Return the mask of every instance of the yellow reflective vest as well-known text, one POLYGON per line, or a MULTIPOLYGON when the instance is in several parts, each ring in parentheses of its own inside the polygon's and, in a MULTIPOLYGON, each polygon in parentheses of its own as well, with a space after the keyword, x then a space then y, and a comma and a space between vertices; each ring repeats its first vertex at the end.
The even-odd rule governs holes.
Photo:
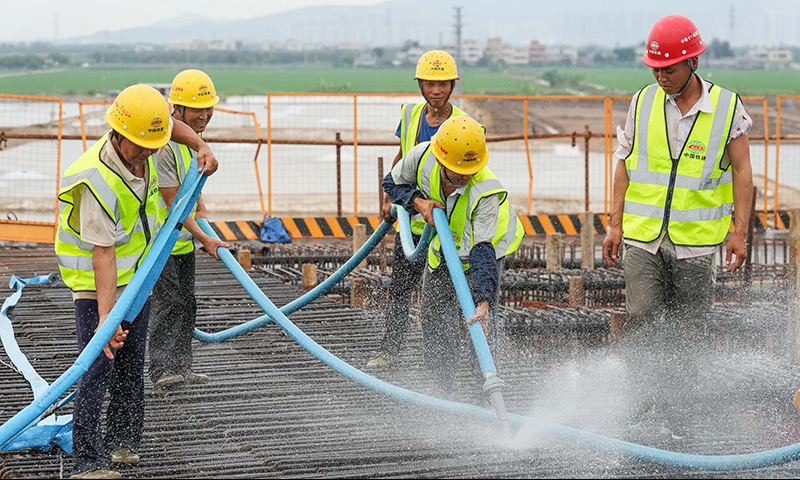
POLYGON ((145 197, 141 200, 122 178, 100 159, 101 150, 108 140, 104 135, 64 172, 58 196, 60 211, 55 249, 62 278, 65 284, 74 291, 96 291, 93 263, 94 245, 81 241, 80 225, 74 217, 76 194, 93 195, 106 213, 116 223, 116 235, 115 250, 117 270, 117 287, 127 285, 144 257, 157 230, 157 205, 158 185, 157 174, 152 159, 148 159, 149 174, 145 197))
POLYGON ((732 172, 722 162, 733 119, 738 96, 734 93, 713 85, 709 91, 714 113, 699 112, 691 131, 681 151, 672 154, 667 134, 665 111, 666 94, 656 83, 645 88, 638 95, 635 116, 635 136, 631 152, 625 160, 630 184, 626 192, 623 219, 623 231, 626 238, 644 242, 655 241, 665 229, 675 245, 698 246, 713 246, 723 242, 729 230, 733 207, 732 172))
MULTIPOLYGON (((419 143, 419 134, 422 115, 428 102, 422 102, 415 104, 403 104, 401 107, 401 124, 400 126, 401 156, 405 156, 409 150, 419 143)), ((413 234, 421 235, 424 229, 426 222, 418 218, 411 219, 411 229, 413 234)), ((451 104, 451 117, 466 115, 464 111, 451 104)))
MULTIPOLYGON (((170 140, 166 148, 172 149, 178 174, 179 182, 183 183, 190 165, 193 156, 188 146, 170 140)), ((193 235, 183 226, 171 254, 184 254, 194 252, 194 246, 193 235)), ((163 225, 166 221, 167 216, 169 212, 169 207, 167 207, 162 195, 158 193, 158 222, 163 225)), ((196 216, 197 203, 195 205, 191 215, 196 216)), ((155 158, 151 159, 155 162, 155 158)))
MULTIPOLYGON (((495 249, 496 259, 500 259, 517 250, 525 234, 523 227, 508 199, 508 192, 489 168, 485 167, 473 176, 465 188, 464 194, 459 197, 448 219, 455 244, 464 270, 469 270, 469 254, 473 246, 472 223, 472 216, 480 200, 491 195, 500 195, 497 230, 492 242, 495 249)), ((422 155, 417 171, 417 186, 429 199, 438 201, 446 205, 446 201, 441 194, 441 167, 429 148, 422 155)), ((428 262, 431 268, 438 268, 442 257, 440 240, 438 236, 431 242, 428 253, 428 262)))

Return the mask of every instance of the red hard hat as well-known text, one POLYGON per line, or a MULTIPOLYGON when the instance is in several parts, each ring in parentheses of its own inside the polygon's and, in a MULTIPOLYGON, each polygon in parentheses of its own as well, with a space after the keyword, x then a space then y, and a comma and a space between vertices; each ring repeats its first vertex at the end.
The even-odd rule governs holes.
POLYGON ((682 15, 669 15, 658 20, 651 28, 648 36, 646 48, 643 58, 645 64, 652 68, 661 68, 676 64, 684 60, 700 55, 705 50, 706 46, 699 33, 698 29, 692 21, 682 15))

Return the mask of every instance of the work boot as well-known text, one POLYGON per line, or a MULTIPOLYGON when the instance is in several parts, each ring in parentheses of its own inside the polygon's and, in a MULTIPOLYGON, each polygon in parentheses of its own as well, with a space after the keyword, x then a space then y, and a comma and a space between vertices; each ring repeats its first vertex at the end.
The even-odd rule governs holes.
POLYGON ((184 382, 185 378, 181 375, 173 372, 163 372, 159 377, 155 383, 154 381, 154 388, 157 389, 163 388, 169 385, 184 382))
POLYGON ((182 374, 182 375, 186 384, 191 385, 204 384, 208 383, 209 379, 208 375, 200 374, 196 373, 191 370, 188 370, 182 374))
POLYGON ((109 455, 110 461, 114 464, 134 464, 138 463, 140 457, 137 453, 126 447, 116 447, 109 455))
POLYGON ((69 476, 70 479, 118 479, 122 478, 120 473, 116 471, 105 469, 93 469, 69 476))
POLYGON ((393 364, 397 361, 397 356, 389 354, 384 352, 380 352, 377 356, 371 359, 366 365, 366 369, 380 369, 385 368, 393 364))

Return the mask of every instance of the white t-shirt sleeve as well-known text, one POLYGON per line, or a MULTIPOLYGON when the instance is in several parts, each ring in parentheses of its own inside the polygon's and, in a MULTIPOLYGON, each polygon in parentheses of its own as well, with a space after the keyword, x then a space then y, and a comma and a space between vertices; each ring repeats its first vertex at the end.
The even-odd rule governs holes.
POLYGON ((391 170, 392 178, 396 185, 416 185, 417 181, 417 170, 423 154, 427 149, 429 142, 424 142, 415 146, 403 157, 399 161, 391 170))
POLYGON ((179 177, 177 163, 175 158, 175 154, 169 144, 159 150, 156 155, 156 167, 158 178, 160 188, 179 188, 181 183, 179 177))
POLYGON ((473 244, 487 241, 491 242, 497 232, 499 217, 499 195, 491 195, 480 200, 477 205, 473 214, 472 224, 473 232, 473 244))

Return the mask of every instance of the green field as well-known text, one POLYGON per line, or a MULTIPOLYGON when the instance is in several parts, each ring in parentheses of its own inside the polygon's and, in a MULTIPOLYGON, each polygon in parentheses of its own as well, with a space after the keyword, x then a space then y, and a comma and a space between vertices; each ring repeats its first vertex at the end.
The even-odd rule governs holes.
MULTIPOLYGON (((204 69, 214 81, 216 89, 223 95, 262 94, 273 92, 349 92, 410 93, 418 91, 411 72, 395 70, 309 69, 298 68, 284 69, 204 69)), ((88 69, 75 69, 51 73, 37 73, 0 77, 0 93, 57 96, 68 94, 92 94, 118 90, 135 83, 169 83, 181 69, 92 70, 88 69)), ((484 71, 471 72, 464 84, 470 87, 470 92, 491 93, 531 93, 532 81, 484 71)))
MULTIPOLYGON (((746 96, 774 96, 780 94, 800 94, 800 71, 788 70, 777 71, 747 70, 703 69, 702 64, 698 72, 704 79, 746 96)), ((623 69, 579 68, 559 70, 566 75, 578 76, 585 82, 599 85, 619 91, 632 93, 646 85, 654 82, 654 78, 648 69, 644 66, 640 69, 623 69)))
MULTIPOLYGON (((223 95, 262 94, 270 92, 350 92, 415 93, 417 89, 410 70, 368 70, 287 67, 271 69, 204 69, 214 80, 217 90, 223 95)), ((641 68, 528 68, 498 72, 486 70, 467 70, 462 74, 464 92, 480 94, 542 95, 572 93, 629 95, 645 85, 654 82, 648 68, 641 68), (543 86, 541 78, 551 78, 552 87, 543 86)), ((168 83, 182 68, 169 69, 117 69, 113 70, 71 69, 58 72, 6 74, 0 76, 0 93, 54 96, 74 94, 89 95, 118 90, 135 83, 168 83)), ((705 70, 701 68, 699 73, 707 79, 744 95, 800 94, 800 71, 726 70, 705 70)))

